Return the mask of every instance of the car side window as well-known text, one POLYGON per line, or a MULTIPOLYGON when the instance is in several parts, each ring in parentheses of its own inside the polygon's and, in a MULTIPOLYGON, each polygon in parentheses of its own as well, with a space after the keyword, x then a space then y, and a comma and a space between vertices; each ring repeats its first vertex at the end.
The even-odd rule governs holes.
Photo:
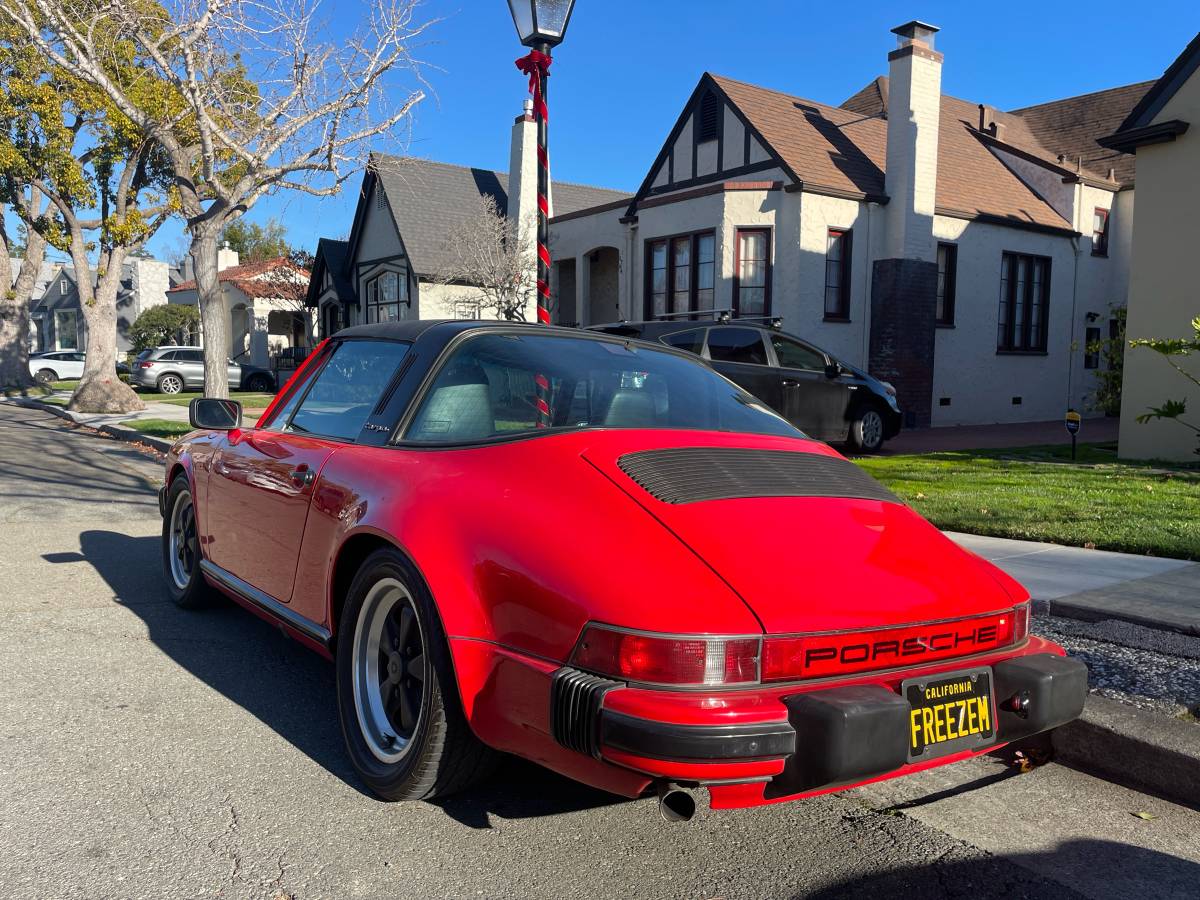
POLYGON ((169 351, 158 356, 157 360, 162 362, 173 361, 177 360, 177 355, 176 351, 169 351))
POLYGON ((186 350, 184 351, 177 351, 176 355, 176 359, 180 361, 196 363, 203 363, 204 359, 203 350, 186 350))
POLYGON ((824 354, 809 346, 800 342, 778 334, 771 336, 771 342, 780 367, 785 368, 823 372, 826 365, 826 358, 824 354))
POLYGON ((670 346, 698 355, 702 354, 707 329, 699 328, 669 334, 662 337, 661 342, 670 346))
MULTIPOLYGON (((408 344, 386 341, 359 340, 342 342, 319 372, 284 430, 350 440, 357 438, 372 410, 387 387, 409 348, 408 344)), ((274 421, 284 421, 282 414, 274 421)))
POLYGON ((741 327, 711 328, 708 337, 708 346, 710 358, 715 361, 762 365, 767 365, 767 355, 761 332, 754 329, 741 327))

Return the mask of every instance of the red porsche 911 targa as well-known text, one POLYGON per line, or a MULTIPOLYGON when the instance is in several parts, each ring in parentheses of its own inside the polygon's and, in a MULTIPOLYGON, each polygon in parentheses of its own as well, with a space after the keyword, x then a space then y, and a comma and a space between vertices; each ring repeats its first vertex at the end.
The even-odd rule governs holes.
POLYGON ((485 774, 496 751, 512 753, 604 790, 632 798, 658 789, 665 814, 686 818, 695 807, 689 790, 704 785, 714 808, 743 807, 822 793, 960 760, 1067 722, 1081 714, 1087 669, 1029 631, 1029 594, 997 568, 957 546, 850 461, 799 432, 748 394, 685 352, 612 336, 532 325, 422 321, 353 326, 320 345, 254 427, 242 427, 240 406, 228 400, 194 400, 191 433, 170 451, 162 491, 164 568, 170 597, 181 607, 198 606, 215 588, 335 661, 339 717, 349 756, 367 786, 386 800, 429 798, 460 790, 485 774))

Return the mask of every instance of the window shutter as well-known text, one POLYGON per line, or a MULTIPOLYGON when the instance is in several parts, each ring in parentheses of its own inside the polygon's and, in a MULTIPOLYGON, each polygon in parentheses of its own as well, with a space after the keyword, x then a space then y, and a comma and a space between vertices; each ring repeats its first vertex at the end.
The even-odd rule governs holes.
POLYGON ((701 98, 698 120, 697 142, 704 142, 717 139, 719 130, 719 118, 721 111, 721 105, 716 95, 710 92, 701 98))

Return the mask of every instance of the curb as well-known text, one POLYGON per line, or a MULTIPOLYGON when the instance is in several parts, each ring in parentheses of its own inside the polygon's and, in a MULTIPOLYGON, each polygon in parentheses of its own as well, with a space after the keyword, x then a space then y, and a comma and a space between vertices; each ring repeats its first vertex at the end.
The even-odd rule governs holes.
POLYGON ((1195 636, 1200 635, 1200 628, 1193 619, 1174 617, 1170 619, 1157 618, 1123 610, 1099 609, 1085 604, 1073 603, 1068 600, 1055 600, 1053 601, 1034 601, 1034 613, 1041 612, 1051 615, 1091 623, 1109 620, 1116 620, 1156 630, 1195 636))
POLYGON ((1105 779, 1160 796, 1200 810, 1200 725, 1172 719, 1096 695, 1089 695, 1081 718, 1054 730, 1052 738, 1057 760, 1105 779))
POLYGON ((25 398, 7 398, 9 402, 24 408, 44 411, 77 425, 103 433, 120 441, 145 445, 161 453, 168 452, 174 442, 166 439, 146 435, 133 429, 118 425, 107 424, 93 425, 76 417, 73 413, 59 406, 25 398))

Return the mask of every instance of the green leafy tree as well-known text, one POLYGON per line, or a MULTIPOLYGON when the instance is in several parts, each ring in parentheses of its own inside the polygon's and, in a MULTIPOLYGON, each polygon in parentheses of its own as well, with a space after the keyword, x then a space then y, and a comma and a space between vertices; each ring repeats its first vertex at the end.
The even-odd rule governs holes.
MULTIPOLYGON (((116 377, 116 300, 126 255, 141 248, 170 212, 163 157, 145 132, 113 105, 107 95, 46 56, 0 12, 0 200, 25 217, 27 226, 52 246, 70 254, 89 340, 83 373, 68 406, 81 411, 116 412, 143 407, 136 394, 116 377), (21 205, 28 185, 49 201, 46 210, 37 216, 21 205)), ((170 106, 170 88, 148 77, 137 56, 137 47, 124 40, 111 22, 97 21, 89 40, 104 50, 104 77, 133 88, 141 104, 170 106)), ((102 0, 83 0, 61 13, 76 24, 78 15, 91 15, 104 4, 102 0)))
POLYGON ((1088 343, 1085 348, 1087 353, 1098 357, 1102 365, 1095 371, 1097 387, 1090 398, 1090 406, 1110 416, 1120 415, 1127 313, 1126 307, 1110 307, 1111 318, 1116 324, 1109 336, 1088 343))
POLYGON ((221 240, 238 253, 241 263, 258 262, 281 257, 290 257, 294 251, 287 239, 287 228, 277 218, 271 218, 263 225, 249 222, 244 219, 237 219, 226 226, 222 231, 221 240))
POLYGON ((200 317, 198 307, 191 305, 166 303, 153 306, 143 311, 131 325, 128 332, 128 336, 135 352, 166 344, 189 344, 191 338, 198 334, 200 317))
MULTIPOLYGON (((1171 367, 1200 390, 1200 377, 1186 370, 1177 360, 1189 358, 1193 353, 1200 354, 1200 317, 1196 317, 1189 322, 1194 334, 1189 338, 1157 339, 1138 339, 1130 341, 1130 347, 1146 347, 1159 353, 1171 367)), ((1183 418, 1187 413, 1187 397, 1177 400, 1168 400, 1158 407, 1151 407, 1148 412, 1137 416, 1137 422, 1144 424, 1153 420, 1172 420, 1195 433, 1198 439, 1196 454, 1200 456, 1200 424, 1183 418)))

